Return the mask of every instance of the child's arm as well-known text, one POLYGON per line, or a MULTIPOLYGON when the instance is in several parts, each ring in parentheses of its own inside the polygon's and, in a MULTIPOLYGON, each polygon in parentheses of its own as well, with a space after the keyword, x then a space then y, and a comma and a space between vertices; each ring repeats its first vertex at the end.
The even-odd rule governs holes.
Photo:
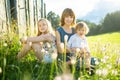
POLYGON ((27 38, 27 42, 41 42, 46 41, 50 42, 53 41, 53 36, 50 34, 43 34, 45 35, 41 35, 36 37, 31 37, 27 38))

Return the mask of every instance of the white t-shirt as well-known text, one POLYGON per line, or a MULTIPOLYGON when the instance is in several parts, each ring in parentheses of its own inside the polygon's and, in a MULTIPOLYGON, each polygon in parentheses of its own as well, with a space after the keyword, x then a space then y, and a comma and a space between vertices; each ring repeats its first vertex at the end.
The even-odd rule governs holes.
POLYGON ((68 42, 67 47, 70 48, 86 48, 88 53, 89 52, 90 52, 86 38, 86 37, 83 39, 78 36, 80 35, 75 34, 71 36, 68 42))

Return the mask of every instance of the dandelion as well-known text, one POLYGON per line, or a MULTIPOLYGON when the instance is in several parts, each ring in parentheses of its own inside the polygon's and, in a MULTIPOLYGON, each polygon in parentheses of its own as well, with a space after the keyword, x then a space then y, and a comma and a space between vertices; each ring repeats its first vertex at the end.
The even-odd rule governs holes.
POLYGON ((62 80, 61 77, 62 76, 56 76, 54 80, 62 80))
POLYGON ((97 69, 96 72, 97 75, 101 76, 102 72, 102 70, 101 69, 97 69))
POLYGON ((107 76, 108 72, 108 70, 106 69, 102 69, 102 74, 103 76, 107 76))
POLYGON ((76 59, 77 58, 73 57, 71 59, 71 64, 75 64, 76 63, 76 59))
POLYGON ((98 65, 99 63, 98 59, 97 61, 96 59, 95 64, 98 65))
POLYGON ((116 60, 116 64, 119 65, 120 63, 120 58, 117 58, 116 60))
POLYGON ((52 56, 51 56, 53 60, 56 60, 57 58, 57 53, 52 53, 52 56))
POLYGON ((61 43, 60 46, 62 50, 63 52, 64 50, 64 43, 61 43))
POLYGON ((112 74, 116 76, 118 73, 118 71, 116 70, 112 70, 112 74))
POLYGON ((80 51, 80 49, 78 48, 76 48, 76 53, 79 53, 80 51))
POLYGON ((0 66, 0 75, 2 72, 2 68, 0 66))
POLYGON ((35 68, 39 67, 38 63, 37 65, 36 63, 35 68))
POLYGON ((102 50, 103 53, 106 49, 105 47, 102 47, 101 51, 102 50))
POLYGON ((80 80, 80 77, 77 79, 80 80))
POLYGON ((68 35, 65 35, 64 38, 64 39, 66 43, 68 39, 68 35))
POLYGON ((4 43, 3 46, 6 47, 7 45, 7 43, 4 43))
POLYGON ((111 69, 112 67, 111 63, 110 65, 109 63, 107 66, 108 69, 111 69))

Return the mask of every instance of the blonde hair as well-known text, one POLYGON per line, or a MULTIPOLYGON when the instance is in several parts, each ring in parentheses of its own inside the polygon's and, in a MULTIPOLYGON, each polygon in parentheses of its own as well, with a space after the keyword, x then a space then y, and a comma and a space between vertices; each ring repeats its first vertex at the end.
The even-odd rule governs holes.
MULTIPOLYGON (((50 21, 46 20, 48 19, 41 18, 38 22, 38 23, 42 21, 45 21, 47 25, 47 29, 45 33, 50 33, 54 35, 54 32, 51 25, 50 21)), ((43 33, 39 31, 39 26, 38 28, 38 32, 37 36, 38 36, 42 34, 43 33)))
POLYGON ((65 17, 70 16, 73 18, 73 21, 71 25, 72 26, 76 25, 75 24, 75 15, 72 9, 68 8, 64 9, 64 10, 61 17, 61 21, 60 25, 62 26, 66 23, 64 21, 65 17))
POLYGON ((80 22, 78 22, 75 27, 75 31, 76 33, 78 29, 79 30, 83 28, 85 29, 85 33, 86 35, 89 31, 89 29, 86 23, 82 21, 80 22))

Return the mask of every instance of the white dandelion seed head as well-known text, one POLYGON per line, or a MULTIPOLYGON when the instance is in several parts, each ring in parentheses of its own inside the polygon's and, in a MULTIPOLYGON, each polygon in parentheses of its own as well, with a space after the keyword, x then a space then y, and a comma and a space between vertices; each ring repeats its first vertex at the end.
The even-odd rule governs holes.
POLYGON ((116 70, 112 70, 112 72, 111 73, 116 76, 118 73, 118 71, 116 70))
POLYGON ((68 37, 68 35, 65 35, 64 38, 64 39, 67 43, 68 37))
POLYGON ((7 43, 4 43, 3 46, 6 47, 7 45, 7 43))
POLYGON ((58 54, 56 53, 52 53, 52 59, 55 60, 57 59, 58 54))
POLYGON ((0 66, 0 73, 2 73, 2 68, 0 66))

